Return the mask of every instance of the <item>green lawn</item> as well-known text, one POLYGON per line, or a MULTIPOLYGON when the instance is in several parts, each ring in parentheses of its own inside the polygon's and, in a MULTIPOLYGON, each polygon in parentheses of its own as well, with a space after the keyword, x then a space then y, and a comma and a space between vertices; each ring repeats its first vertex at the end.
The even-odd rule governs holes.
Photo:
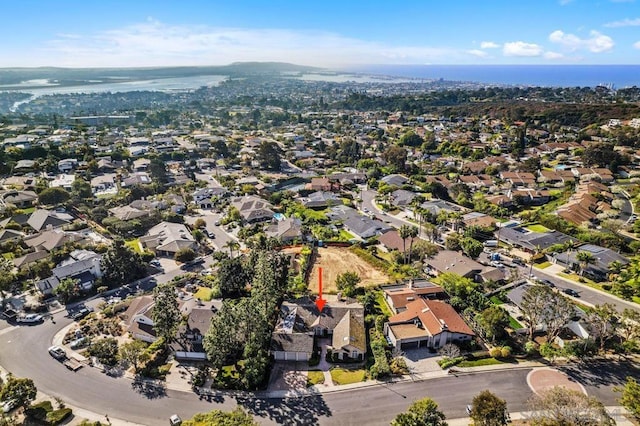
POLYGON ((347 231, 343 229, 342 228, 339 232, 339 239, 343 241, 349 241, 353 239, 356 239, 356 236, 347 231))
POLYGON ((533 232, 543 233, 549 231, 549 229, 540 224, 530 224, 532 225, 527 225, 529 226, 525 227, 533 232))
POLYGON ((496 305, 500 305, 504 303, 498 296, 494 295, 493 297, 492 295, 490 299, 492 303, 496 305))
POLYGON ((503 362, 497 359, 490 357, 491 358, 486 358, 474 360, 467 360, 463 361, 458 364, 459 367, 474 367, 503 364, 503 362))
POLYGON ((314 370, 310 370, 312 371, 308 371, 307 382, 307 387, 324 383, 324 375, 322 371, 314 370))
POLYGON ((516 319, 510 316, 509 319, 509 326, 514 330, 520 329, 523 328, 523 325, 519 323, 516 319))
POLYGON ((361 382, 364 380, 366 373, 364 369, 360 369, 352 370, 340 368, 331 368, 330 373, 334 384, 338 385, 342 385, 361 382))
POLYGON ((213 297, 213 290, 207 287, 200 287, 194 295, 195 298, 204 301, 210 301, 213 297))
POLYGON ((125 244, 125 245, 129 247, 137 253, 142 254, 142 251, 139 242, 139 238, 137 238, 135 239, 126 241, 125 244))
POLYGON ((593 287, 593 288, 602 289, 600 285, 591 280, 587 278, 582 277, 577 274, 574 273, 568 274, 561 272, 557 274, 560 276, 571 280, 577 282, 593 287))
POLYGON ((384 297, 384 295, 383 291, 376 291, 376 306, 381 313, 387 317, 387 318, 392 316, 393 314, 386 301, 384 297))
POLYGON ((15 258, 14 253, 10 252, 5 252, 7 253, 2 253, 2 255, 5 259, 10 260, 14 259, 15 258))
POLYGON ((551 263, 548 261, 546 261, 538 264, 534 264, 534 267, 539 269, 543 269, 547 268, 551 266, 551 263))

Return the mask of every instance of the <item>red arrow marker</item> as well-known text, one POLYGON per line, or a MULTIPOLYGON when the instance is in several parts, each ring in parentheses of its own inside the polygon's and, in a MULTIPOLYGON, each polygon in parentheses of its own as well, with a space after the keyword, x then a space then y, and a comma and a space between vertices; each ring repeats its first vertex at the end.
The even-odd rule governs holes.
POLYGON ((326 303, 326 302, 322 297, 322 290, 323 292, 322 285, 322 268, 318 267, 319 281, 319 295, 315 302, 319 312, 321 313, 326 303))

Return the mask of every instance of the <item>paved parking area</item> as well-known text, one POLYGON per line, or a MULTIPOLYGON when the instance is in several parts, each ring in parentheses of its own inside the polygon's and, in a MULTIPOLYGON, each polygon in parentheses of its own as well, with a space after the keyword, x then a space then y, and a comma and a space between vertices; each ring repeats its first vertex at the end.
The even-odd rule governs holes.
POLYGON ((307 362, 276 362, 271 372, 268 388, 269 391, 286 391, 291 390, 306 389, 307 385, 307 362))
POLYGON ((443 371, 437 362, 443 358, 437 353, 432 353, 426 348, 420 348, 418 349, 411 349, 404 351, 404 357, 411 374, 427 373, 437 371, 443 371))

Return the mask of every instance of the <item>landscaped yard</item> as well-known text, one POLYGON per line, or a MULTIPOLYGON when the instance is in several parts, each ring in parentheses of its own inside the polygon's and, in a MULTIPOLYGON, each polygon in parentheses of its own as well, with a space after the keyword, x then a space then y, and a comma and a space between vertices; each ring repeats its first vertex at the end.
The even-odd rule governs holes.
POLYGON ((354 235, 347 231, 343 229, 342 228, 339 232, 339 240, 344 241, 349 241, 353 239, 356 239, 355 235, 354 235))
POLYGON ((510 316, 509 319, 509 325, 513 330, 517 330, 523 328, 523 325, 519 323, 516 319, 510 316))
POLYGON ((540 224, 530 224, 532 225, 528 225, 527 228, 528 229, 534 232, 544 233, 549 231, 549 229, 540 224))
POLYGON ((312 371, 308 371, 307 380, 307 387, 324 383, 324 375, 322 371, 314 370, 310 370, 312 371))
POLYGON ((364 379, 366 373, 364 369, 360 369, 354 370, 339 368, 331 368, 330 372, 333 382, 337 385, 341 385, 362 382, 364 379))
POLYGON ((474 367, 503 364, 503 362, 497 359, 491 357, 489 358, 485 358, 474 360, 467 360, 463 361, 458 364, 459 367, 474 367))
POLYGON ((491 302, 496 305, 500 305, 504 303, 498 296, 495 295, 490 297, 491 302))
POLYGON ((393 314, 390 309, 384 298, 384 293, 381 291, 377 291, 375 292, 376 298, 376 303, 375 305, 377 309, 378 310, 384 315, 388 318, 392 316, 393 314))
POLYGON ((551 266, 551 263, 548 261, 546 261, 538 264, 534 264, 535 267, 539 269, 543 269, 547 268, 551 266))
POLYGON ((195 298, 204 301, 210 301, 213 297, 213 290, 207 287, 200 287, 194 295, 195 298))
POLYGON ((361 279, 359 286, 370 286, 383 284, 389 282, 389 277, 384 273, 375 268, 357 255, 345 247, 320 247, 315 258, 309 280, 309 288, 314 293, 318 293, 318 268, 322 266, 323 272, 323 292, 332 293, 336 293, 337 289, 335 283, 337 276, 345 272, 356 272, 361 279))
POLYGON ((142 251, 139 243, 139 239, 137 238, 135 239, 126 241, 125 244, 125 245, 129 247, 136 252, 140 254, 142 254, 142 251))

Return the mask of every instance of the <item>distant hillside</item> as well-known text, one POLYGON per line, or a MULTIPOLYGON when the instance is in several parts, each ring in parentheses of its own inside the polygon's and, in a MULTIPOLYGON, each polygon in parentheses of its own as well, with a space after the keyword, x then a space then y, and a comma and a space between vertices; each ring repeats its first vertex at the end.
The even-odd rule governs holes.
POLYGON ((203 75, 224 75, 232 77, 255 75, 277 75, 290 72, 301 72, 322 71, 318 68, 278 62, 237 62, 228 65, 218 66, 139 68, 62 68, 50 67, 28 68, 0 68, 0 86, 13 85, 32 80, 56 80, 62 85, 67 85, 132 81, 148 79, 187 77, 203 75))

